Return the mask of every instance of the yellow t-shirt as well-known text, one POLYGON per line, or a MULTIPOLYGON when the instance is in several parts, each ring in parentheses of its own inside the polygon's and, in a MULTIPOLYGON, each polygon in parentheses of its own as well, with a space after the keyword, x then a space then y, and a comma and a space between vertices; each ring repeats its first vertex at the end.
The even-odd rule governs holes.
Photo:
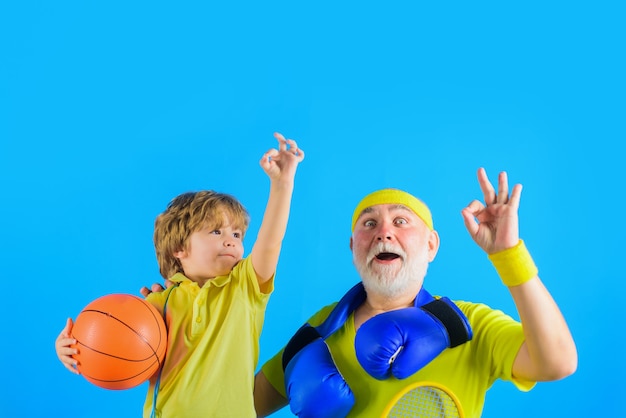
MULTIPOLYGON (((349 316, 344 325, 326 340, 339 371, 355 395, 355 403, 348 417, 379 417, 394 395, 413 382, 434 382, 445 387, 454 394, 460 402, 466 417, 481 417, 486 392, 497 379, 512 381, 520 390, 529 391, 535 383, 514 379, 511 374, 513 362, 524 340, 521 324, 500 311, 494 310, 483 304, 459 301, 454 301, 467 317, 473 330, 473 340, 451 349, 447 349, 420 370, 408 378, 401 380, 392 377, 384 381, 380 381, 372 377, 359 365, 354 348, 355 331, 353 313, 349 316)), ((262 366, 263 372, 274 387, 285 397, 282 350, 262 366)), ((335 304, 326 307, 316 313, 308 322, 313 326, 321 324, 335 304)))
MULTIPOLYGON (((157 417, 170 418, 218 417, 222 418, 231 417, 235 418, 256 417, 253 400, 254 375, 259 355, 259 339, 262 329, 266 305, 273 288, 273 278, 266 293, 261 292, 250 258, 240 260, 228 276, 220 276, 208 281, 202 288, 179 272, 169 280, 180 284, 163 292, 150 294, 147 299, 162 312, 167 296, 166 321, 168 332, 168 342, 166 356, 160 379, 160 386, 157 396, 157 417)), ((144 417, 150 417, 153 405, 153 393, 157 378, 156 374, 151 379, 144 407, 144 417)))

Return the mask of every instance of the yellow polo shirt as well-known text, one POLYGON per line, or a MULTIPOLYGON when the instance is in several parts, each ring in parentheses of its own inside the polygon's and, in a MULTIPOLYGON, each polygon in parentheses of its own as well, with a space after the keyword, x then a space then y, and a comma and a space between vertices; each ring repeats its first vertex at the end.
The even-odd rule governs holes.
MULTIPOLYGON (((348 417, 379 417, 394 395, 413 382, 435 382, 449 389, 459 400, 467 418, 480 417, 483 409, 486 392, 497 379, 512 381, 520 390, 529 391, 536 383, 513 379, 511 373, 513 362, 524 340, 521 324, 500 311, 491 309, 487 305, 460 301, 454 301, 467 317, 473 330, 473 340, 451 349, 447 349, 428 364, 409 378, 401 380, 392 377, 384 381, 380 381, 372 377, 359 365, 354 348, 355 333, 353 313, 351 314, 345 324, 326 340, 338 369, 354 393, 355 403, 348 417)), ((282 367, 282 350, 262 366, 262 370, 270 382, 282 395, 286 397, 282 367)), ((314 315, 308 322, 314 326, 321 324, 333 308, 334 304, 324 308, 314 315)))
MULTIPOLYGON (((220 276, 208 281, 202 288, 182 274, 176 274, 170 280, 179 284, 163 292, 150 294, 147 299, 162 312, 167 296, 166 321, 168 332, 168 344, 157 397, 157 417, 170 418, 187 418, 202 417, 237 418, 256 417, 253 401, 254 374, 259 357, 259 340, 262 329, 267 302, 273 289, 273 277, 267 292, 261 293, 250 257, 240 260, 228 276, 220 276)), ((158 376, 152 376, 144 407, 144 417, 150 417, 153 406, 153 393, 158 376)))

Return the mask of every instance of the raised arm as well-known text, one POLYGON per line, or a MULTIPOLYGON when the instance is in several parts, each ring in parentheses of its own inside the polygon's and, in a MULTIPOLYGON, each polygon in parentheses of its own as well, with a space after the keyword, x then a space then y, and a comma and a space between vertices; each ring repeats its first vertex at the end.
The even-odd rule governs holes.
POLYGON ((480 168, 478 172, 478 181, 484 196, 484 204, 476 199, 461 211, 466 228, 476 243, 488 254, 504 283, 508 286, 519 314, 525 337, 525 341, 520 349, 513 365, 512 374, 518 378, 533 381, 547 381, 561 379, 573 373, 577 367, 577 351, 572 335, 558 306, 538 276, 536 267, 519 236, 518 210, 521 196, 522 186, 518 184, 514 186, 510 195, 506 172, 499 173, 497 194, 484 169, 480 168))
POLYGON ((280 133, 273 134, 279 143, 278 149, 271 149, 263 155, 260 164, 270 179, 270 192, 264 215, 257 238, 251 252, 251 260, 261 286, 272 278, 276 269, 283 239, 286 231, 294 185, 295 174, 299 163, 304 159, 304 153, 293 140, 284 138, 280 133))

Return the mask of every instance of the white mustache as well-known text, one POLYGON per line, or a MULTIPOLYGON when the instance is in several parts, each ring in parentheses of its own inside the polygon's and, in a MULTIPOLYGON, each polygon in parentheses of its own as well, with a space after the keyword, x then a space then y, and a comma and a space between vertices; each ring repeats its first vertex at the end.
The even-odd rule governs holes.
POLYGON ((402 249, 395 246, 389 243, 380 242, 371 248, 367 256, 366 261, 368 265, 378 254, 383 253, 393 253, 399 255, 403 260, 406 259, 406 254, 402 249))

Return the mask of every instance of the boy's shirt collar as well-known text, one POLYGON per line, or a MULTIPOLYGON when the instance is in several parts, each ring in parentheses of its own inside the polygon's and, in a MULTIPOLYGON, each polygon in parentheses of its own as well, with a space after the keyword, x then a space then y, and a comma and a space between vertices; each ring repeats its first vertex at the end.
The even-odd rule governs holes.
MULTIPOLYGON (((210 285, 218 287, 222 287, 230 282, 231 278, 230 274, 226 275, 218 276, 214 278, 207 281, 204 286, 210 285)), ((183 274, 179 272, 172 276, 169 280, 175 283, 183 283, 187 282, 190 284, 195 283, 183 274)))

